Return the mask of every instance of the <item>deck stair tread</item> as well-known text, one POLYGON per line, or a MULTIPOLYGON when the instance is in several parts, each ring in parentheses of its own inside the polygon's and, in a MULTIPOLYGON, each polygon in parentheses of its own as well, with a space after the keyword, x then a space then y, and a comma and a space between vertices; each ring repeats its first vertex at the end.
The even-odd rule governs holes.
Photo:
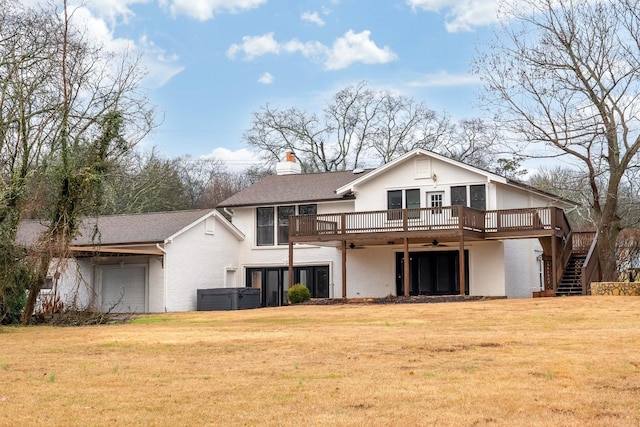
POLYGON ((563 273, 563 275, 556 291, 556 296, 563 296, 582 295, 582 287, 581 283, 582 267, 586 257, 583 255, 572 255, 567 264, 563 273))

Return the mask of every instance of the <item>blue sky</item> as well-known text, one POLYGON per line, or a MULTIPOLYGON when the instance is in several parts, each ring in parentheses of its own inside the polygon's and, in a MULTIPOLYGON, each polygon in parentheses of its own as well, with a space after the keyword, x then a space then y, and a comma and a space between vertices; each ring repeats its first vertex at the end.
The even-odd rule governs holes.
POLYGON ((478 78, 468 73, 478 43, 489 40, 496 15, 495 0, 137 0, 87 0, 77 14, 99 38, 115 48, 126 46, 140 52, 149 74, 143 83, 152 102, 157 106, 161 124, 143 143, 145 147, 157 146, 166 156, 190 154, 195 157, 212 155, 224 160, 231 166, 244 166, 254 157, 247 151, 241 135, 251 126, 251 114, 266 103, 282 108, 297 107, 310 111, 319 111, 337 90, 366 79, 372 88, 393 90, 425 103, 435 111, 445 111, 457 118, 480 116, 474 104, 480 86, 478 78))

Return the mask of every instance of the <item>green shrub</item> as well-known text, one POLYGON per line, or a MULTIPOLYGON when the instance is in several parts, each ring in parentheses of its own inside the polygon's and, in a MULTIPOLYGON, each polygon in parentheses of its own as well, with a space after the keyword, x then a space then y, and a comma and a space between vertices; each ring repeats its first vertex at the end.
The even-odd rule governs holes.
POLYGON ((26 303, 27 295, 24 290, 17 290, 9 288, 4 296, 3 300, 0 303, 0 324, 18 324, 20 321, 21 315, 26 303))
POLYGON ((307 301, 311 298, 310 290, 304 285, 300 284, 296 284, 288 290, 288 299, 290 303, 295 304, 307 301))
POLYGON ((4 273, 0 279, 4 281, 4 291, 0 296, 0 324, 18 324, 25 307, 27 299, 27 295, 26 291, 31 285, 35 279, 35 275, 29 266, 23 264, 18 262, 11 265, 11 267, 4 273))

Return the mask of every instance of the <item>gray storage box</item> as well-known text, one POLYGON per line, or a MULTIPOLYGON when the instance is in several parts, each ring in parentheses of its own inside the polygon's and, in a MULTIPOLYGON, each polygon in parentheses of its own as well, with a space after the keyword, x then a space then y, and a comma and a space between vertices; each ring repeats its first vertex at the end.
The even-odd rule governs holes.
POLYGON ((216 288, 212 289, 197 289, 197 311, 228 310, 250 309, 260 307, 260 289, 254 288, 216 288))

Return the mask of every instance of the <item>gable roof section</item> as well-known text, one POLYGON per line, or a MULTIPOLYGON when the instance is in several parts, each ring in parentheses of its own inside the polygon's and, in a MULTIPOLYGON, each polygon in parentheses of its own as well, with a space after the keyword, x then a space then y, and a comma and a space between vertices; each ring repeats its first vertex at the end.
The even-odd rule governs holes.
POLYGON ((354 193, 358 185, 368 181, 376 176, 380 175, 406 161, 417 156, 427 156, 438 160, 484 176, 490 181, 512 186, 526 191, 535 193, 567 205, 574 206, 578 205, 578 203, 544 191, 512 179, 507 178, 489 171, 452 159, 424 149, 417 148, 395 159, 363 176, 360 176, 356 179, 337 189, 336 191, 337 195, 354 193))
POLYGON ((82 224, 80 234, 71 244, 80 246, 99 244, 144 243, 158 243, 163 242, 172 235, 203 220, 212 214, 213 210, 193 210, 185 211, 100 216, 96 218, 85 218, 82 224), (98 234, 93 236, 96 225, 98 234))
POLYGON ((364 176, 361 176, 349 183, 335 190, 337 194, 343 194, 355 192, 356 187, 361 184, 368 181, 373 178, 382 174, 398 165, 418 156, 427 156, 452 165, 486 176, 489 180, 506 184, 508 180, 501 176, 455 160, 446 157, 420 148, 416 148, 374 170, 364 176))
MULTIPOLYGON (((80 235, 73 240, 72 246, 80 246, 163 243, 176 237, 209 217, 214 216, 241 241, 245 236, 223 216, 215 210, 209 209, 193 210, 135 214, 109 215, 84 218, 80 228, 80 235), (97 225, 97 234, 93 234, 97 225)), ((46 224, 40 221, 32 220, 21 221, 17 236, 17 241, 22 244, 31 244, 36 242, 42 232, 46 231, 46 224)))
POLYGON ((336 189, 344 186, 350 182, 372 171, 368 170, 355 175, 352 171, 283 175, 270 175, 220 203, 218 206, 227 208, 236 207, 268 205, 310 203, 324 201, 342 200, 349 198, 349 194, 336 194, 336 189))

